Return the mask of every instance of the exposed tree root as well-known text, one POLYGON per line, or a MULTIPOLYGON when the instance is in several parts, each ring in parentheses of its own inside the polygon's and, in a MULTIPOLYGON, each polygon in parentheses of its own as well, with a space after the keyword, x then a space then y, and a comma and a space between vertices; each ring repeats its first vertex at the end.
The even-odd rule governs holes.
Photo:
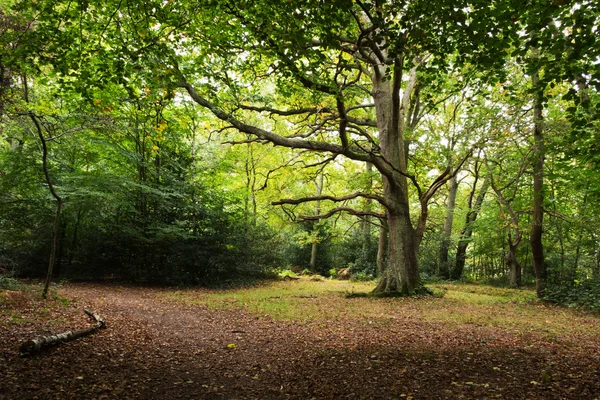
POLYGON ((360 292, 356 292, 348 293, 344 296, 347 298, 386 298, 409 297, 434 296, 434 292, 425 286, 421 286, 420 288, 416 290, 413 294, 408 294, 404 292, 398 291, 384 291, 360 292))

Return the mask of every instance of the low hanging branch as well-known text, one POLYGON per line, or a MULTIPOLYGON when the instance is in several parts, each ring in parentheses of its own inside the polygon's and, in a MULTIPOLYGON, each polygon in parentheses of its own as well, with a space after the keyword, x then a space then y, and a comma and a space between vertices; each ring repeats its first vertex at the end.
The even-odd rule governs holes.
POLYGON ((92 311, 85 309, 83 310, 89 317, 95 321, 95 325, 89 328, 73 331, 67 331, 54 335, 44 336, 40 336, 25 342, 21 345, 20 350, 22 355, 35 353, 45 347, 77 339, 91 334, 105 327, 106 325, 104 318, 92 311))

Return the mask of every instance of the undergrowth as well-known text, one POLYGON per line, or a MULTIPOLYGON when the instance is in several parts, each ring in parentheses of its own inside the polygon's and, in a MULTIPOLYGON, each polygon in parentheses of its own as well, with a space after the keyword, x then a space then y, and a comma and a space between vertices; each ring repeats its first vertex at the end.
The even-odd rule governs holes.
POLYGON ((563 306, 587 310, 596 313, 600 313, 600 279, 593 279, 575 283, 575 285, 556 285, 547 287, 544 292, 544 299, 563 306))
POLYGON ((18 280, 6 275, 0 275, 0 289, 5 290, 20 290, 23 288, 23 284, 19 281, 18 280))

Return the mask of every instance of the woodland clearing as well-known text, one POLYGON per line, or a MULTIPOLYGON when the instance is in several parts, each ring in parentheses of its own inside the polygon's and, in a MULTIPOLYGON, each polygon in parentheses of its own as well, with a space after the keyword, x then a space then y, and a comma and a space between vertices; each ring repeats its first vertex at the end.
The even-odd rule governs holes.
POLYGON ((66 283, 55 288, 51 299, 41 300, 38 286, 26 286, 20 291, 2 291, 0 303, 0 399, 49 398, 122 399, 177 398, 226 399, 394 398, 405 399, 469 398, 538 399, 594 399, 600 392, 600 318, 592 314, 541 304, 530 291, 501 289, 480 285, 438 284, 431 287, 444 297, 378 299, 345 297, 346 293, 369 290, 373 284, 330 280, 317 282, 304 279, 298 281, 272 282, 247 288, 224 290, 159 288, 100 283, 66 283), (107 328, 91 336, 53 347, 28 357, 18 356, 19 345, 30 337, 88 326, 82 307, 94 309, 106 319, 107 328))

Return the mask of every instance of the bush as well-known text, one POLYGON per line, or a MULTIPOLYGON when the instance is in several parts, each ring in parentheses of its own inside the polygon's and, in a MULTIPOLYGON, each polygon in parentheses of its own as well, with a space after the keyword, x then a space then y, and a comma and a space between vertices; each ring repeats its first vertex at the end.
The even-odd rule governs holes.
POLYGON ((575 285, 551 285, 546 288, 544 294, 544 299, 563 306, 579 308, 595 312, 600 314, 600 279, 593 279, 582 281, 575 281, 575 285))
POLYGON ((356 274, 361 273, 366 276, 373 276, 377 273, 376 268, 376 264, 378 245, 377 237, 370 235, 366 236, 361 231, 355 231, 341 239, 332 250, 334 263, 338 266, 344 266, 349 267, 352 274, 356 274))
POLYGON ((376 278, 371 274, 370 274, 363 272, 359 272, 352 275, 350 280, 353 282, 361 282, 370 281, 376 278))
POLYGON ((17 280, 9 276, 5 275, 0 275, 0 289, 7 290, 19 290, 21 289, 23 285, 17 280))
POLYGON ((423 283, 437 283, 442 282, 445 280, 436 275, 431 275, 426 272, 420 272, 420 278, 423 283))

